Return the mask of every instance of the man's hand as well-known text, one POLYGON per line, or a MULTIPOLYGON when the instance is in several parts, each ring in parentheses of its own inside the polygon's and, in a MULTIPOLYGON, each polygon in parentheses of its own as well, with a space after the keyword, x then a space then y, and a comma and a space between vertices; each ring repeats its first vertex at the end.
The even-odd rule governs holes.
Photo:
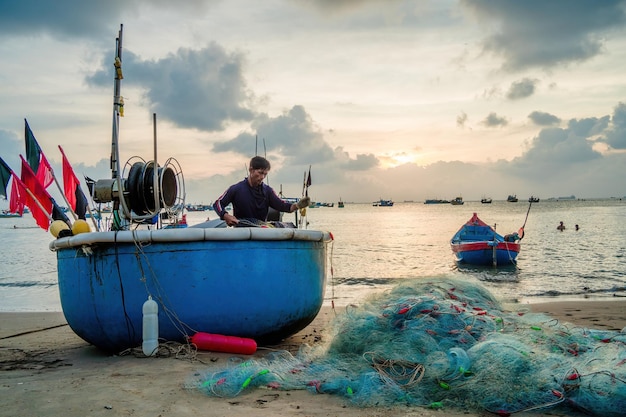
POLYGON ((226 213, 225 215, 224 213, 223 219, 227 224, 229 226, 235 226, 239 221, 236 217, 228 213, 226 213))
POLYGON ((308 207, 310 204, 310 197, 307 196, 302 198, 296 203, 296 207, 299 209, 302 209, 308 207))

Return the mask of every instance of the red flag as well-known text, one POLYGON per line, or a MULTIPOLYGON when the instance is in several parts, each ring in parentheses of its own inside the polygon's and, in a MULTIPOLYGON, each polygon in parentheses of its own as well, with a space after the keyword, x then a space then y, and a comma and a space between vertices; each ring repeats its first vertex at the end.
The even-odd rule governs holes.
POLYGON ((41 158, 38 170, 36 173, 36 177, 39 183, 43 185, 44 189, 48 187, 52 183, 54 179, 53 175, 53 171, 46 157, 41 152, 41 158))
MULTIPOLYGON (((6 191, 8 184, 12 177, 15 178, 15 174, 5 161, 0 157, 0 196, 7 197, 8 195, 6 191)), ((12 188, 10 193, 9 204, 9 212, 23 214, 24 205, 20 197, 19 193, 19 189, 14 180, 12 183, 12 188)))
POLYGON ((14 175, 14 179, 12 183, 11 194, 9 205, 9 211, 12 213, 18 213, 22 216, 24 209, 24 201, 21 197, 19 193, 19 186, 16 181, 14 175))
POLYGON ((61 146, 59 146, 59 150, 61 151, 62 155, 63 179, 64 193, 66 197, 67 201, 71 208, 77 215, 81 219, 85 219, 87 207, 87 199, 80 186, 80 182, 76 176, 61 146))
POLYGON ((48 230, 50 219, 50 213, 52 212, 53 204, 50 196, 41 183, 37 179, 35 175, 25 159, 20 155, 22 162, 21 181, 18 182, 14 174, 14 179, 20 186, 19 193, 20 197, 24 203, 30 210, 38 225, 45 230, 48 230))
POLYGON ((51 184, 54 178, 52 169, 47 159, 43 153, 30 128, 26 119, 25 120, 25 145, 28 164, 33 172, 34 172, 38 181, 46 188, 51 184))
POLYGON ((26 185, 15 175, 13 176, 14 182, 14 186, 17 186, 19 195, 21 200, 25 206, 29 207, 30 211, 38 226, 47 231, 50 223, 50 217, 49 213, 52 208, 51 200, 48 199, 47 206, 42 202, 38 203, 28 191, 26 185), (46 212, 46 206, 49 209, 46 212))

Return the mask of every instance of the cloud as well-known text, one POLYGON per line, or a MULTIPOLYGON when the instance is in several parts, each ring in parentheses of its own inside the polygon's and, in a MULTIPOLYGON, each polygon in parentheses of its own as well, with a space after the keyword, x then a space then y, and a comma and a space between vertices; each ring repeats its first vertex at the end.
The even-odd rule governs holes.
MULTIPOLYGON (((251 121, 256 113, 251 109, 254 97, 247 88, 243 73, 243 55, 236 53, 230 53, 216 43, 212 43, 208 46, 199 50, 181 48, 165 57, 154 61, 142 60, 128 49, 122 54, 125 83, 130 86, 138 86, 143 89, 146 106, 152 108, 163 119, 185 128, 194 128, 207 131, 221 131, 231 122, 251 121)), ((86 78, 88 84, 104 86, 109 85, 110 71, 109 67, 104 67, 86 78)))
POLYGON ((468 121, 468 117, 466 113, 464 112, 460 112, 462 113, 458 115, 456 119, 456 122, 457 126, 463 128, 467 122, 468 121))
POLYGON ((603 158, 601 154, 593 149, 593 141, 589 140, 595 129, 601 121, 597 119, 570 120, 567 128, 550 127, 542 129, 537 136, 531 140, 529 148, 519 157, 514 158, 510 163, 498 162, 499 171, 507 171, 512 174, 518 175, 522 178, 531 179, 535 182, 550 181, 555 177, 559 178, 565 183, 571 183, 564 174, 568 172, 582 171, 589 175, 588 169, 580 169, 586 164, 603 158))
POLYGON ((524 78, 522 80, 512 83, 507 93, 506 92, 506 97, 511 100, 516 100, 529 97, 535 92, 535 88, 539 81, 535 79, 524 78))
POLYGON ((375 155, 370 153, 371 154, 357 154, 355 159, 348 159, 347 163, 346 163, 341 167, 350 171, 365 171, 374 168, 379 165, 379 159, 375 155))
POLYGON ((311 117, 302 106, 296 105, 289 110, 274 118, 262 114, 254 120, 251 126, 256 133, 255 135, 246 132, 242 133, 231 139, 217 142, 213 144, 213 152, 234 152, 246 155, 251 154, 253 138, 257 136, 260 141, 265 143, 265 149, 269 154, 280 155, 289 164, 297 164, 324 163, 333 160, 333 151, 324 139, 321 131, 315 126, 311 117))
POLYGON ((25 155, 25 144, 23 139, 18 138, 14 132, 0 129, 0 144, 2 149, 2 153, 0 156, 7 164, 12 169, 19 175, 21 167, 21 162, 19 156, 19 154, 25 155))
POLYGON ((589 138, 595 135, 599 134, 608 127, 610 116, 605 116, 601 118, 592 117, 580 119, 573 119, 568 122, 568 130, 573 134, 580 137, 589 138))
POLYGON ((498 116, 495 112, 491 112, 483 121, 484 122, 481 123, 487 127, 501 127, 505 126, 509 123, 508 122, 505 117, 498 116))
POLYGON ((527 116, 535 124, 541 126, 549 126, 558 125, 562 120, 556 116, 549 113, 537 111, 534 111, 527 116))
POLYGON ((529 0, 525 1, 511 0, 492 1, 488 0, 463 0, 462 4, 473 12, 479 21, 487 27, 493 28, 484 41, 483 46, 486 51, 504 58, 503 68, 508 71, 518 71, 531 68, 549 68, 559 65, 585 61, 601 53, 604 45, 603 36, 612 30, 623 28, 626 23, 626 17, 623 0, 615 1, 592 1, 582 0, 560 1, 529 0))
POLYGON ((46 34, 59 38, 78 37, 97 37, 110 33, 111 22, 120 22, 122 9, 127 13, 135 9, 138 1, 113 0, 102 2, 92 2, 80 0, 64 0, 51 2, 44 0, 29 0, 26 1, 3 2, 0 18, 0 34, 32 37, 37 35, 46 34))
POLYGON ((99 40, 104 36, 109 36, 112 28, 119 27, 119 23, 131 18, 136 19, 142 10, 149 8, 155 8, 197 15, 199 11, 205 10, 210 5, 218 0, 187 0, 183 2, 173 2, 165 0, 109 0, 105 1, 61 0, 52 1, 44 0, 28 0, 3 2, 0 17, 0 35, 6 34, 14 36, 26 36, 30 37, 45 34, 60 39, 80 37, 99 40))
POLYGON ((605 136, 600 140, 606 143, 612 148, 622 150, 626 149, 626 104, 620 102, 615 108, 611 120, 612 124, 611 128, 606 131, 605 136))

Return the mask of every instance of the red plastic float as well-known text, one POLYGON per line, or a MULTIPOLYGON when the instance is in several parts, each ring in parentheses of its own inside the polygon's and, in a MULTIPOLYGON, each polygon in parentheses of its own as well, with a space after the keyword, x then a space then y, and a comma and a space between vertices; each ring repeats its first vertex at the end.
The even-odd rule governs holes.
POLYGON ((257 349, 256 341, 252 339, 201 332, 196 332, 191 338, 191 343, 195 344, 199 350, 206 350, 215 352, 219 352, 250 355, 255 353, 257 349))

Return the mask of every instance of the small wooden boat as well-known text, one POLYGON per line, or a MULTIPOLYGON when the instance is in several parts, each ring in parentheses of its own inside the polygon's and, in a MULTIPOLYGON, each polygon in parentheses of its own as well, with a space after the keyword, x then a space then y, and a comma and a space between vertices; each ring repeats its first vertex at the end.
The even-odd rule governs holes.
POLYGON ((458 262, 476 265, 500 265, 515 264, 520 250, 520 241, 523 236, 523 226, 518 232, 503 236, 499 234, 490 226, 484 222, 474 213, 472 217, 455 233, 450 242, 452 250, 455 255, 458 262))
POLYGON ((481 203, 484 204, 491 204, 492 202, 492 198, 488 197, 484 197, 481 199, 481 203))
POLYGON ((424 202, 424 204, 449 204, 450 202, 450 201, 442 199, 426 199, 424 202))

